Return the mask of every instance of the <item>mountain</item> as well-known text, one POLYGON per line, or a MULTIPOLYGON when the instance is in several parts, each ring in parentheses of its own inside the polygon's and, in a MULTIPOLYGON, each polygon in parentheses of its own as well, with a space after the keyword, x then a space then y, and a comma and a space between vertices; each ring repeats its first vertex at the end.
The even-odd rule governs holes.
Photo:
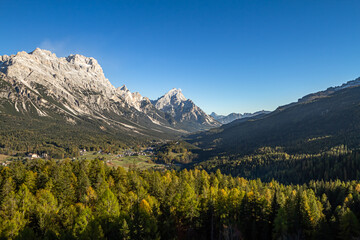
POLYGON ((145 97, 143 97, 140 93, 136 92, 130 92, 124 84, 123 86, 116 89, 116 93, 120 95, 125 101, 128 105, 134 108, 138 111, 146 113, 148 113, 152 111, 154 109, 149 98, 145 97))
POLYGON ((173 117, 177 123, 179 127, 186 130, 191 131, 203 130, 219 126, 221 124, 212 117, 208 115, 202 110, 197 106, 196 106, 192 100, 186 98, 182 93, 181 89, 173 88, 168 92, 164 95, 156 100, 152 101, 152 102, 157 109, 166 113, 173 117))
POLYGON ((351 148, 356 148, 360 146, 360 80, 356 79, 340 86, 316 93, 308 95, 298 100, 298 102, 283 106, 268 114, 256 118, 242 119, 237 120, 229 124, 201 133, 191 135, 189 142, 210 150, 209 153, 215 155, 220 153, 229 154, 245 154, 250 153, 261 147, 268 146, 273 147, 280 146, 292 152, 302 152, 309 153, 327 149, 343 144, 351 148))
MULTIPOLYGON (((65 139, 70 135, 78 140, 70 140, 75 143, 87 139, 91 139, 95 136, 107 136, 106 139, 117 139, 121 142, 156 139, 171 139, 187 132, 175 125, 172 117, 156 108, 148 98, 142 96, 138 93, 132 93, 124 86, 116 89, 105 76, 101 67, 95 59, 76 54, 67 57, 59 58, 53 53, 38 48, 30 53, 22 52, 9 56, 0 56, 0 128, 2 141, 0 137, 0 148, 6 144, 6 135, 10 140, 16 131, 31 132, 31 136, 37 141, 35 136, 43 137, 48 134, 47 139, 57 137, 65 139), (88 134, 81 138, 84 134, 88 134)), ((21 133, 17 137, 21 139, 21 133)))
POLYGON ((209 115, 211 116, 216 120, 222 124, 226 124, 238 119, 242 118, 242 114, 240 113, 231 113, 228 115, 219 115, 214 112, 213 112, 209 115))
POLYGON ((252 117, 259 115, 270 113, 270 111, 267 111, 264 110, 260 111, 252 113, 243 113, 245 114, 237 113, 230 113, 230 114, 225 116, 223 115, 218 115, 214 112, 213 112, 209 115, 211 116, 216 120, 222 124, 227 124, 232 122, 238 119, 240 119, 252 117))
POLYGON ((297 104, 310 102, 310 101, 325 97, 326 97, 338 91, 349 88, 354 87, 360 86, 360 78, 357 78, 357 79, 349 81, 345 83, 340 86, 332 87, 330 87, 323 91, 321 91, 314 93, 309 94, 297 100, 299 101, 292 103, 290 103, 290 104, 279 107, 279 109, 284 109, 288 107, 293 106, 297 104))
POLYGON ((219 126, 219 123, 205 113, 190 100, 186 99, 180 90, 174 89, 157 100, 153 101, 137 92, 132 92, 124 85, 116 89, 105 76, 101 67, 95 59, 76 54, 60 58, 50 51, 37 48, 31 53, 21 52, 10 56, 4 55, 0 57, 0 116, 2 120, 0 127, 4 138, 11 135, 8 131, 17 130, 25 131, 32 130, 32 137, 47 132, 51 137, 62 135, 64 139, 70 133, 77 136, 78 142, 83 134, 88 133, 92 136, 98 134, 117 139, 124 142, 157 139, 172 139, 192 131, 197 131, 219 126))

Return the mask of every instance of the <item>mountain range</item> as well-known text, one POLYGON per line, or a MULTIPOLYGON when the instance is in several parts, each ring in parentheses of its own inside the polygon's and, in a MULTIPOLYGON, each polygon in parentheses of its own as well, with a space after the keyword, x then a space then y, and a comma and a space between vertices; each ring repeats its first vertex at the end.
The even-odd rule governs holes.
POLYGON ((95 59, 77 54, 59 58, 52 52, 38 48, 29 53, 21 52, 10 56, 4 55, 0 57, 0 113, 3 124, 0 129, 6 130, 6 121, 10 123, 16 121, 19 127, 34 128, 51 123, 65 124, 67 128, 79 129, 83 127, 95 131, 116 134, 133 138, 173 138, 193 131, 204 130, 221 125, 215 120, 206 114, 190 100, 185 98, 179 89, 173 89, 157 100, 153 101, 137 92, 130 92, 125 85, 115 88, 105 76, 101 67, 95 59))
MULTIPOLYGON (((105 76, 101 67, 94 58, 77 55, 59 58, 48 50, 36 49, 30 53, 22 52, 9 56, 0 56, 0 148, 13 149, 11 143, 15 139, 23 141, 23 145, 32 142, 34 146, 47 145, 58 147, 57 138, 61 138, 63 142, 71 141, 71 146, 84 144, 89 140, 94 146, 105 142, 113 146, 122 142, 135 143, 139 141, 176 139, 185 136, 188 142, 207 151, 210 155, 227 154, 245 154, 265 146, 274 147, 280 146, 294 152, 317 152, 322 149, 344 144, 352 148, 360 147, 360 78, 348 82, 340 86, 331 88, 305 96, 296 102, 281 106, 272 112, 263 111, 241 114, 233 113, 225 117, 214 113, 208 115, 191 100, 186 98, 180 89, 172 89, 156 100, 151 100, 137 92, 131 92, 125 85, 115 88, 105 76), (118 140, 115 144, 112 139, 118 140)), ((71 148, 66 143, 64 148, 71 148)), ((17 146, 22 149, 27 146, 17 146)))
POLYGON ((250 154, 262 147, 284 147, 288 152, 314 153, 332 148, 339 145, 345 145, 352 149, 360 147, 360 78, 348 82, 338 87, 332 87, 322 91, 305 96, 296 102, 283 106, 278 107, 274 112, 243 119, 239 119, 218 128, 214 128, 208 131, 194 134, 190 136, 189 141, 191 143, 208 150, 208 154, 213 155, 224 154, 228 155, 235 154, 250 154))
POLYGON ((240 113, 231 113, 228 115, 219 115, 214 112, 213 112, 209 115, 211 116, 216 120, 222 124, 227 124, 239 119, 247 118, 270 113, 270 111, 267 111, 263 110, 261 111, 260 111, 252 113, 246 113, 242 114, 240 113))
POLYGON ((206 114, 203 110, 196 106, 192 100, 186 98, 182 93, 181 89, 174 88, 164 95, 156 100, 152 101, 152 102, 157 109, 168 114, 175 119, 177 123, 181 128, 186 129, 200 130, 209 129, 209 127, 215 127, 220 125, 214 118, 206 114))

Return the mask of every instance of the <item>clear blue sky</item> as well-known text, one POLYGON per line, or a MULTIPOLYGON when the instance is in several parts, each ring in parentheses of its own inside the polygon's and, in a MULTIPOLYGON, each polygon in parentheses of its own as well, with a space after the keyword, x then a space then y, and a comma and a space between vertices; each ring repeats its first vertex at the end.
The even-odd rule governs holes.
POLYGON ((77 53, 96 58, 102 66, 106 76, 116 87, 126 84, 131 91, 137 91, 151 99, 155 99, 174 87, 181 88, 185 96, 191 99, 208 113, 214 111, 221 114, 233 112, 251 112, 264 109, 273 110, 278 106, 294 101, 306 94, 337 85, 360 76, 360 1, 342 0, 337 1, 325 0, 244 1, 210 0, 174 0, 78 1, 57 0, 29 1, 1 0, 1 23, 0 54, 10 55, 22 50, 30 52, 37 47, 53 50, 58 56, 66 56, 72 53, 77 53))

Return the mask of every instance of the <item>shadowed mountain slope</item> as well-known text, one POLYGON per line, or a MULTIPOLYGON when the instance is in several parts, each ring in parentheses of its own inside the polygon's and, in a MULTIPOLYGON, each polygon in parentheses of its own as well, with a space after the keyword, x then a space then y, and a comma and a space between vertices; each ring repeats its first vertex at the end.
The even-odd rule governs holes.
POLYGON ((350 84, 309 95, 301 99, 296 103, 290 104, 279 108, 273 112, 256 118, 241 119, 215 129, 190 136, 189 142, 193 143, 203 148, 210 149, 213 154, 223 153, 230 154, 243 154, 251 152, 263 146, 283 146, 292 151, 315 152, 321 149, 328 149, 341 143, 353 148, 360 146, 360 87, 352 81, 350 84))

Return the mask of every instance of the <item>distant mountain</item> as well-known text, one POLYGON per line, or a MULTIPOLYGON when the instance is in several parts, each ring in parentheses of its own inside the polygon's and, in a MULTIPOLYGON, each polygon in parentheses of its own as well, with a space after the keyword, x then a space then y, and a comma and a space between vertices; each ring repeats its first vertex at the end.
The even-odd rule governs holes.
POLYGON ((270 111, 267 111, 264 110, 260 111, 252 113, 243 113, 245 114, 237 113, 230 113, 230 114, 225 116, 223 115, 218 115, 214 112, 213 112, 209 115, 211 116, 216 120, 222 124, 227 124, 232 122, 238 119, 240 119, 252 117, 259 115, 270 113, 270 111))
POLYGON ((215 155, 220 153, 229 154, 243 154, 251 152, 263 146, 269 146, 273 147, 280 146, 284 147, 291 151, 300 152, 316 152, 339 145, 344 144, 352 148, 360 148, 360 80, 356 79, 340 86, 327 89, 327 90, 305 96, 295 103, 279 107, 279 108, 271 113, 248 119, 240 119, 226 125, 204 132, 192 135, 188 141, 209 150, 215 155))
POLYGON ((237 119, 238 119, 242 118, 242 114, 238 113, 229 113, 231 114, 224 116, 226 115, 219 115, 214 112, 213 112, 209 115, 211 116, 216 120, 222 124, 226 124, 231 122, 237 119))
POLYGON ((183 95, 181 90, 174 88, 164 95, 156 100, 152 101, 152 102, 157 109, 166 113, 173 117, 178 124, 177 124, 180 128, 185 129, 189 131, 209 129, 210 128, 220 126, 220 123, 218 122, 212 117, 208 115, 202 110, 197 106, 196 106, 192 100, 188 99, 183 95))

